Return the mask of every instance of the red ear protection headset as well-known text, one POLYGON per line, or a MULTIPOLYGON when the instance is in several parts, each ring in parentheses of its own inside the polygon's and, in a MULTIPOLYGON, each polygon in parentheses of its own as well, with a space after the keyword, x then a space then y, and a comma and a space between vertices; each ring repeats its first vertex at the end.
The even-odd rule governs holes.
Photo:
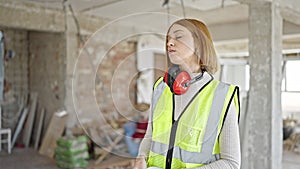
POLYGON ((188 89, 190 85, 199 80, 203 77, 203 73, 202 73, 194 78, 192 79, 189 74, 189 73, 185 71, 181 71, 178 65, 173 65, 175 66, 171 66, 165 74, 164 77, 164 81, 169 87, 171 91, 172 92, 177 95, 181 95, 185 93, 188 89))

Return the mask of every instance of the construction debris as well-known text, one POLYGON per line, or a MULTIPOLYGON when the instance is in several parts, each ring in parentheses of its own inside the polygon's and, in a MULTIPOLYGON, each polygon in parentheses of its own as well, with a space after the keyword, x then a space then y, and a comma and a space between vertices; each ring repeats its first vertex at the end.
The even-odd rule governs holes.
POLYGON ((292 151, 296 153, 299 153, 300 155, 300 133, 294 133, 292 134, 291 134, 289 138, 283 142, 283 149, 287 151, 292 151))

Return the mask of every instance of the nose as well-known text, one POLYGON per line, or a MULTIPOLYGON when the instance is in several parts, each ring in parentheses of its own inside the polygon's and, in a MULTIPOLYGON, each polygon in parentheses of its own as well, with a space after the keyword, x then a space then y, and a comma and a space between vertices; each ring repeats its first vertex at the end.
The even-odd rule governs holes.
POLYGON ((169 39, 167 45, 170 47, 174 47, 175 45, 172 39, 169 39))

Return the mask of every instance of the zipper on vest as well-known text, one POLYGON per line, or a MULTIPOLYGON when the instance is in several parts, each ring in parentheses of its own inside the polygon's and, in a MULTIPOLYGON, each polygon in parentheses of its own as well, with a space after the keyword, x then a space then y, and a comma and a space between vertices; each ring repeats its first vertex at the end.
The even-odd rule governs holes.
POLYGON ((175 107, 175 103, 174 94, 172 96, 172 124, 171 131, 170 135, 169 144, 168 150, 166 158, 166 169, 171 169, 171 168, 173 153, 174 146, 176 133, 178 124, 178 118, 175 122, 175 110, 174 112, 175 107))
POLYGON ((188 103, 181 113, 177 120, 175 120, 175 96, 176 95, 172 94, 172 124, 171 131, 170 135, 169 144, 168 150, 166 158, 166 169, 171 169, 172 160, 173 154, 174 145, 175 141, 176 133, 179 121, 181 117, 191 103, 197 96, 202 90, 203 89, 213 80, 213 77, 211 75, 211 79, 201 88, 199 90, 192 98, 188 103))

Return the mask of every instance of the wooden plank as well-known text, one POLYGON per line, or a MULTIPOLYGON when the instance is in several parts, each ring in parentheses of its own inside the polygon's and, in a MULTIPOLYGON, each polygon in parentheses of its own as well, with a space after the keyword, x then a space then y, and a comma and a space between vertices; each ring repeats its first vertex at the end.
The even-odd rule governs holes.
POLYGON ((65 128, 65 124, 67 119, 67 114, 64 110, 63 112, 58 112, 53 115, 44 137, 40 148, 39 151, 40 154, 53 158, 54 154, 54 151, 56 147, 56 140, 60 137, 61 137, 63 133, 65 128))
POLYGON ((35 150, 37 150, 39 145, 40 139, 40 137, 41 133, 44 120, 45 109, 43 108, 41 112, 38 126, 36 137, 34 147, 35 150))
POLYGON ((97 147, 95 144, 94 149, 94 155, 97 156, 103 154, 105 150, 101 149, 103 148, 97 147))
POLYGON ((26 106, 25 109, 24 109, 20 119, 18 123, 17 127, 14 133, 12 141, 12 148, 14 147, 14 143, 15 144, 18 137, 23 126, 25 120, 28 113, 28 109, 26 106))
POLYGON ((32 92, 30 95, 30 101, 31 99, 30 107, 30 111, 28 115, 24 129, 24 133, 23 142, 25 146, 25 147, 29 147, 32 131, 34 121, 35 117, 35 115, 37 104, 38 93, 36 92, 32 92))
POLYGON ((123 137, 123 133, 122 133, 118 135, 115 139, 111 145, 110 143, 110 146, 106 149, 104 149, 105 151, 97 160, 95 163, 96 164, 98 164, 104 160, 106 156, 110 153, 113 148, 114 147, 121 141, 123 137))
POLYGON ((95 128, 89 127, 87 130, 90 137, 92 141, 98 145, 100 144, 101 140, 103 140, 100 136, 98 132, 95 128))
POLYGON ((126 158, 114 155, 110 155, 112 156, 108 159, 104 161, 99 165, 92 165, 87 169, 104 169, 116 167, 125 168, 130 168, 128 167, 132 168, 134 164, 135 160, 135 158, 126 158), (127 167, 122 167, 124 166, 129 166, 127 167))

